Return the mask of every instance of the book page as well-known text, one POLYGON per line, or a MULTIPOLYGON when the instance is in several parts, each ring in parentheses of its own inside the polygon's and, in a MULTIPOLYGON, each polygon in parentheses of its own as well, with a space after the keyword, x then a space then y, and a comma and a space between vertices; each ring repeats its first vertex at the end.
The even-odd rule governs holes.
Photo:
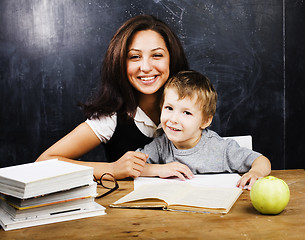
POLYGON ((153 184, 145 185, 141 186, 132 192, 128 194, 114 203, 113 202, 114 205, 143 199, 148 199, 155 198, 160 199, 166 202, 166 203, 171 202, 173 202, 175 198, 176 198, 182 194, 188 192, 187 190, 189 186, 183 183, 176 185, 178 184, 172 183, 165 184, 163 183, 155 183, 157 184, 153 184))
POLYGON ((173 205, 182 205, 198 207, 206 208, 223 209, 229 209, 242 192, 242 190, 238 188, 215 188, 205 187, 189 186, 187 194, 182 194, 173 201, 168 204, 173 205))
POLYGON ((222 173, 218 174, 206 174, 194 175, 194 178, 183 181, 178 178, 168 178, 164 179, 156 177, 139 177, 135 179, 134 180, 134 189, 136 189, 141 186, 145 184, 167 183, 172 182, 185 182, 190 184, 194 186, 203 186, 216 187, 231 188, 235 188, 236 186, 237 181, 241 178, 239 174, 235 173, 222 173))

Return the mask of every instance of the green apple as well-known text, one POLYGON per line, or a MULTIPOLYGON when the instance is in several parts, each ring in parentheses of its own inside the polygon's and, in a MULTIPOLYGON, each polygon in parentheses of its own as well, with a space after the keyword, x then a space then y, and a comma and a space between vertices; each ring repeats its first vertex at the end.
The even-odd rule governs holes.
POLYGON ((286 182, 281 179, 277 178, 273 176, 268 176, 257 180, 252 187, 250 191, 250 195, 251 201, 254 207, 258 211, 263 214, 278 214, 284 210, 288 203, 290 198, 290 193, 289 188, 286 182))

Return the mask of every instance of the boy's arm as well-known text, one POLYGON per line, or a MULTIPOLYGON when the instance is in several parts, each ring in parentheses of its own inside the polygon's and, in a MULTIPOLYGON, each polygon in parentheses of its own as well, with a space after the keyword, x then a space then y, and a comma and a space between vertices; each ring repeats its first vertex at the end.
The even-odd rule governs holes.
POLYGON ((161 178, 166 178, 175 176, 181 179, 181 180, 185 180, 186 178, 190 179, 193 177, 193 173, 191 171, 188 166, 185 165, 178 162, 171 162, 173 163, 161 164, 150 164, 146 163, 142 172, 140 176, 147 176, 145 177, 152 176, 157 176, 161 178))
POLYGON ((270 174, 271 170, 271 164, 269 160, 269 159, 262 155, 260 157, 256 158, 253 162, 250 170, 241 177, 237 184, 237 187, 244 188, 247 183, 248 183, 248 185, 247 189, 250 190, 256 180, 260 178, 264 177, 270 174))

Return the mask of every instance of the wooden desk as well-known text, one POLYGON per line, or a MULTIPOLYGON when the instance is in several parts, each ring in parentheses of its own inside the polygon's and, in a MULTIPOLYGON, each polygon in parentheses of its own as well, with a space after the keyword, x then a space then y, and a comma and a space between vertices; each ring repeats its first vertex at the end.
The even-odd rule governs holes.
POLYGON ((107 215, 40 226, 9 231, 0 230, 0 240, 17 239, 117 239, 261 239, 305 239, 305 170, 279 170, 277 171, 272 171, 271 175, 281 178, 286 181, 290 188, 291 194, 291 198, 289 204, 281 214, 273 216, 266 215, 262 215, 253 208, 250 199, 249 191, 245 190, 228 214, 225 215, 211 214, 172 212, 159 210, 137 210, 108 208, 109 204, 120 198, 131 191, 133 187, 133 181, 119 181, 120 189, 108 196, 96 201, 107 208, 107 215))

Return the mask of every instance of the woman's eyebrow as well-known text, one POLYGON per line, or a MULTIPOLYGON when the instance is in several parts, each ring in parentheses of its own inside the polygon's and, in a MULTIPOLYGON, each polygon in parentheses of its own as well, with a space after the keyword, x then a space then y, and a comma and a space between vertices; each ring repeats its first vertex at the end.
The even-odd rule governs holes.
MULTIPOLYGON (((155 51, 159 50, 166 51, 165 49, 161 47, 156 47, 158 48, 151 49, 151 51, 155 51)), ((134 48, 132 48, 128 50, 128 52, 132 51, 136 51, 141 52, 142 50, 134 48)))
POLYGON ((141 52, 141 50, 133 48, 132 48, 128 50, 128 52, 132 51, 136 51, 141 52))
POLYGON ((165 49, 161 47, 157 47, 157 48, 152 49, 152 51, 162 50, 165 51, 165 49))

